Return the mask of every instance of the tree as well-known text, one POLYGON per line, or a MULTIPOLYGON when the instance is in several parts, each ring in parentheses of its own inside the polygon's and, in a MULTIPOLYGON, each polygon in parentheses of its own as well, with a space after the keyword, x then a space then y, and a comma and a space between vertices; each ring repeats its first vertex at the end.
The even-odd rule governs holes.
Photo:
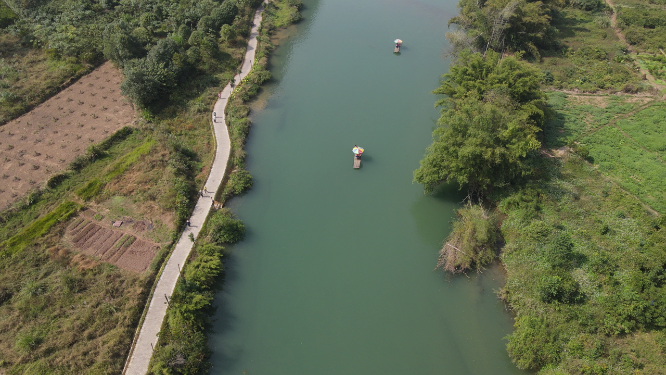
POLYGON ((233 218, 231 212, 226 209, 224 209, 214 213, 208 220, 207 240, 211 243, 218 245, 229 243, 232 244, 237 242, 243 239, 245 234, 245 227, 242 221, 233 218))
POLYGON ((446 110, 438 122, 440 126, 434 131, 434 142, 426 151, 426 156, 421 162, 421 167, 415 171, 415 181, 424 184, 425 192, 430 192, 441 182, 457 182, 461 187, 468 184, 470 192, 486 192, 492 188, 511 181, 514 177, 526 174, 528 169, 521 160, 530 152, 539 148, 541 143, 535 138, 539 129, 529 117, 529 113, 522 112, 512 107, 512 103, 504 96, 485 101, 470 97, 459 101, 454 109, 446 110))
POLYGON ((481 53, 472 53, 468 51, 463 51, 451 67, 449 73, 444 75, 441 86, 432 93, 446 95, 444 99, 438 101, 435 106, 444 106, 455 103, 455 100, 471 96, 481 100, 488 92, 503 92, 513 101, 520 105, 532 104, 542 109, 545 108, 545 96, 540 88, 540 82, 542 78, 542 74, 538 69, 518 60, 521 56, 501 58, 500 54, 490 50, 484 57, 481 53))
POLYGON ((127 62, 123 72, 125 79, 121 85, 121 90, 123 94, 128 96, 138 105, 142 107, 148 107, 154 104, 161 98, 168 97, 171 91, 176 86, 176 73, 165 63, 158 63, 152 62, 147 59, 135 59, 127 62))
POLYGON ((523 158, 541 146, 537 137, 544 120, 544 95, 539 89, 540 72, 513 58, 500 59, 498 54, 491 51, 484 57, 478 53, 472 54, 464 53, 444 78, 441 86, 434 93, 449 96, 437 102, 437 106, 443 106, 437 129, 433 133, 434 142, 428 149, 419 169, 414 172, 414 180, 424 185, 425 192, 430 192, 441 182, 457 182, 460 186, 467 185, 471 193, 485 193, 494 187, 510 182, 515 178, 530 172, 523 158))
POLYGON ((124 20, 121 20, 110 24, 105 28, 104 35, 104 44, 103 51, 105 58, 109 59, 122 68, 126 61, 141 57, 145 54, 145 50, 136 37, 132 35, 132 31, 129 26, 124 20))
POLYGON ((227 0, 223 2, 221 6, 214 9, 211 13, 211 17, 215 20, 216 24, 215 30, 219 30, 222 25, 231 24, 238 13, 238 8, 235 2, 227 0))
POLYGON ((556 29, 550 25, 551 15, 551 8, 549 2, 518 0, 492 0, 488 1, 466 0, 461 0, 459 4, 461 10, 460 14, 449 21, 449 25, 454 24, 458 26, 460 30, 446 34, 454 47, 454 55, 467 48, 485 54, 490 50, 500 52, 506 49, 517 51, 526 51, 535 57, 539 57, 538 47, 545 47, 552 43, 556 29))
POLYGON ((236 37, 236 33, 233 27, 229 25, 226 24, 221 27, 220 34, 221 40, 222 40, 228 43, 233 43, 236 37))

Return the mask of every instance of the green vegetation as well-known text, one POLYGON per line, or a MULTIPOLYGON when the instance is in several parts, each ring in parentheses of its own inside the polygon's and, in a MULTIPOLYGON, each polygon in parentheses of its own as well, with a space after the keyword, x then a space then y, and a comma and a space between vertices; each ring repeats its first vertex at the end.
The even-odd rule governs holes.
POLYGON ((87 201, 91 200, 95 196, 96 196, 100 193, 104 186, 103 182, 98 178, 92 178, 86 185, 80 189, 76 191, 77 196, 79 196, 82 200, 87 201))
POLYGON ((646 337, 650 340, 663 341, 666 325, 666 291, 663 276, 666 272, 666 233, 657 218, 645 210, 642 204, 610 180, 605 179, 593 167, 577 156, 572 156, 561 163, 553 159, 542 161, 544 170, 549 171, 549 175, 526 188, 518 189, 499 201, 499 209, 508 215, 501 228, 506 244, 501 255, 509 276, 501 295, 517 314, 514 333, 509 336, 508 351, 520 368, 541 369, 543 374, 625 374, 638 370, 642 373, 659 373, 665 366, 666 346, 646 347, 635 338, 646 337))
POLYGON ((544 130, 545 145, 550 148, 556 148, 574 145, 582 135, 608 125, 618 116, 624 115, 636 109, 639 104, 627 102, 625 97, 614 95, 606 96, 570 95, 560 92, 550 92, 548 96, 548 104, 554 111, 553 117, 544 130))
POLYGON ((484 54, 491 50, 503 53, 522 53, 531 58, 543 71, 542 82, 557 89, 580 90, 587 92, 595 92, 599 90, 633 92, 650 89, 641 82, 634 59, 628 54, 628 48, 619 40, 611 26, 610 10, 602 0, 567 1, 482 1, 460 0, 461 13, 448 22, 457 25, 458 29, 446 34, 453 46, 453 55, 457 57, 462 51, 470 50, 484 54))
POLYGON ((653 77, 659 81, 657 83, 664 84, 666 80, 666 55, 638 55, 638 61, 644 68, 648 70, 653 77))
POLYGON ((18 18, 15 12, 10 8, 2 1, 0 1, 0 29, 6 28, 8 26, 14 23, 18 18))
POLYGON ((617 17, 618 23, 626 37, 628 43, 636 46, 645 51, 656 53, 660 53, 659 49, 666 49, 666 4, 631 4, 631 6, 617 6, 617 17))
POLYGON ((483 1, 461 0, 458 4, 460 8, 460 14, 449 21, 449 25, 454 24, 458 26, 460 31, 447 34, 449 39, 458 51, 468 49, 485 54, 490 50, 499 52, 507 48, 513 51, 526 51, 535 57, 539 58, 539 48, 548 48, 554 41, 554 35, 557 31, 549 24, 557 2, 551 1, 510 1, 506 0, 494 1, 483 1))
POLYGON ((73 202, 64 202, 51 212, 33 222, 27 226, 19 233, 0 243, 0 249, 3 255, 14 255, 23 250, 36 239, 44 235, 56 224, 60 222, 65 222, 80 209, 80 205, 73 202))
POLYGON ((549 103, 556 112, 555 118, 546 129, 546 145, 553 148, 567 146, 589 161, 598 166, 598 170, 655 210, 662 214, 666 213, 666 206, 664 202, 666 191, 663 187, 662 177, 666 171, 664 160, 666 156, 666 144, 662 136, 666 123, 664 119, 666 108, 663 102, 652 103, 652 99, 646 97, 643 105, 641 102, 630 102, 625 98, 619 96, 599 97, 571 96, 561 93, 551 93, 549 103), (585 103, 586 98, 589 104, 585 103))
POLYGON ((576 90, 587 92, 595 92, 601 90, 613 92, 634 92, 648 90, 647 86, 643 84, 636 68, 636 64, 633 57, 629 55, 627 46, 620 41, 613 30, 607 9, 601 7, 591 10, 572 8, 562 8, 553 19, 552 24, 560 30, 557 36, 557 44, 553 47, 543 51, 541 60, 537 61, 538 65, 544 72, 543 84, 557 89, 576 90))
MULTIPOLYGON (((414 178, 430 191, 442 182, 455 182, 481 194, 479 200, 493 209, 470 204, 460 209, 453 230, 440 253, 439 266, 452 273, 481 268, 495 257, 495 245, 504 243, 500 258, 507 271, 507 282, 499 294, 516 314, 515 331, 507 337, 509 354, 518 367, 545 375, 580 374, 664 374, 666 353, 666 254, 665 203, 666 149, 666 107, 661 96, 631 96, 639 91, 656 94, 665 75, 666 59, 662 54, 665 15, 663 1, 626 0, 618 5, 617 18, 628 42, 644 52, 633 56, 612 28, 607 6, 601 1, 539 2, 476 2, 461 0, 461 14, 450 21, 461 28, 449 34, 457 60, 436 93, 448 95, 436 104, 445 104, 435 138, 414 178), (493 51, 524 52, 541 71, 538 81, 545 87, 579 91, 575 94, 552 92, 547 95, 549 109, 543 107, 540 95, 532 95, 540 112, 525 110, 521 115, 521 101, 510 95, 513 69, 493 77, 493 70, 506 60, 520 68, 514 57, 497 58, 493 51), (513 120, 526 127, 513 138, 522 145, 515 154, 502 138, 503 128, 513 120), (486 87, 504 82, 501 93, 512 100, 489 110, 498 96, 486 87), (582 93, 602 90, 613 93, 621 91, 626 95, 591 95, 582 93), (639 68, 646 70, 652 77, 639 77, 639 68), (469 50, 481 52, 471 60, 469 50), (520 28, 528 31, 516 34, 509 31, 520 28)), ((533 79, 533 67, 515 70, 533 79)), ((518 89, 529 81, 515 80, 518 89)))
POLYGON ((159 343, 155 348, 150 367, 150 374, 204 374, 212 367, 209 361, 210 353, 205 332, 210 324, 210 318, 214 312, 213 303, 215 283, 223 272, 223 245, 237 242, 242 239, 245 230, 242 222, 233 218, 228 210, 224 209, 211 213, 187 262, 170 300, 166 318, 161 330, 159 343))
POLYGON ((498 53, 489 51, 485 57, 478 53, 463 52, 444 77, 442 84, 434 93, 448 95, 436 104, 443 107, 437 128, 433 134, 434 142, 428 149, 419 169, 414 172, 414 181, 424 184, 426 192, 432 191, 434 187, 444 181, 457 182, 460 186, 467 185, 471 194, 478 193, 484 194, 494 188, 511 182, 516 178, 530 173, 530 166, 522 162, 527 155, 540 147, 537 135, 541 129, 545 116, 544 96, 539 87, 540 74, 537 70, 511 57, 501 59, 498 53))
POLYGON ((285 27, 298 22, 301 18, 300 9, 302 8, 302 4, 300 0, 290 0, 288 1, 281 1, 270 4, 265 11, 265 16, 268 22, 263 25, 269 25, 270 31, 271 32, 275 29, 285 27))
POLYGON ((154 145, 155 141, 151 139, 147 139, 144 143, 127 154, 122 156, 120 159, 109 167, 107 172, 104 174, 103 179, 108 181, 120 175, 125 172, 128 168, 139 160, 143 156, 149 153, 154 145))
POLYGON ((452 231, 440 252, 438 267, 448 272, 455 273, 464 272, 469 269, 480 269, 496 260, 496 243, 499 238, 497 231, 497 220, 494 213, 485 211, 482 206, 469 204, 456 211, 458 218, 453 224, 452 231))
POLYGON ((6 30, 0 29, 0 126, 28 111, 38 104, 55 94, 72 82, 89 72, 93 68, 90 64, 78 62, 74 59, 54 59, 45 50, 33 48, 28 41, 22 43, 21 38, 10 30, 17 25, 12 25, 6 30))

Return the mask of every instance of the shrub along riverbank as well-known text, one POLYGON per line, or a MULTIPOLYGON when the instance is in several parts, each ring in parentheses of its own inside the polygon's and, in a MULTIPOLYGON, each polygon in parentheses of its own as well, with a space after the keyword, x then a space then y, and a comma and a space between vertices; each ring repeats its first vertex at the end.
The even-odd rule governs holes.
MULTIPOLYGON (((476 3, 462 0, 461 15, 451 20, 462 29, 449 35, 454 47, 455 60, 436 93, 448 95, 436 104, 442 107, 442 117, 414 179, 430 191, 441 182, 455 183, 468 190, 468 205, 460 209, 453 230, 440 252, 439 266, 452 273, 482 268, 498 256, 508 273, 505 287, 498 293, 516 315, 515 331, 507 337, 509 355, 519 368, 537 370, 539 374, 665 374, 666 364, 666 224, 663 219, 666 190, 654 179, 666 166, 662 156, 666 143, 660 135, 666 132, 666 112, 661 94, 637 78, 638 62, 626 53, 628 47, 616 38, 601 1, 558 3, 524 2, 476 3), (599 94, 587 95, 553 92, 546 95, 539 86, 546 88, 577 88, 584 91, 647 92, 640 96, 599 94), (510 30, 529 30, 516 41, 510 30), (510 52, 501 58, 493 51, 510 52), (520 58, 527 55, 532 66, 520 58)), ((634 10, 623 8, 619 13, 651 22, 644 8, 662 8, 657 4, 642 4, 634 10)), ((636 47, 655 50, 653 45, 634 43, 636 47)))

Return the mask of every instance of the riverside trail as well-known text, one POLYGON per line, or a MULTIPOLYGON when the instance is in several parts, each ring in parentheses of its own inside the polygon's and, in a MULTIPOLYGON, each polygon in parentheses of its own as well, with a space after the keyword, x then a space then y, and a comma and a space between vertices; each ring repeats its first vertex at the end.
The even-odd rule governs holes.
MULTIPOLYGON (((189 237, 197 237, 211 209, 215 192, 209 191, 200 197, 189 220, 189 224, 183 232, 165 265, 149 302, 149 306, 138 335, 133 344, 128 357, 123 374, 128 375, 143 375, 147 373, 154 346, 157 342, 160 329, 168 306, 167 302, 173 292, 179 277, 180 270, 191 252, 194 243, 189 237)), ((210 173, 205 185, 217 189, 220 185, 224 178, 230 153, 230 139, 225 120, 224 111, 233 88, 228 84, 220 94, 214 106, 212 117, 214 133, 217 145, 215 157, 210 173)), ((239 84, 250 72, 255 56, 257 44, 258 29, 262 19, 264 4, 262 4, 255 13, 245 56, 241 68, 241 72, 233 78, 239 84)))

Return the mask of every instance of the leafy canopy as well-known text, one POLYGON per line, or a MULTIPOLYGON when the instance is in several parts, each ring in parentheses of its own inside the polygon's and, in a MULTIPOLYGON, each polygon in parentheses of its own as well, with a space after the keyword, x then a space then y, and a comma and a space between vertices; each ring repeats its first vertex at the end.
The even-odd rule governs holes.
POLYGON ((527 174, 531 171, 523 160, 529 153, 540 148, 540 143, 537 137, 545 118, 545 107, 544 96, 539 87, 540 72, 513 57, 501 59, 498 53, 490 51, 485 58, 479 53, 463 53, 449 73, 445 75, 441 86, 433 93, 448 95, 435 105, 443 107, 437 128, 433 134, 433 144, 429 146, 419 168, 414 173, 415 181, 423 184, 426 192, 430 192, 441 182, 456 182, 461 186, 468 185, 470 191, 484 193, 496 186, 511 182, 515 177, 527 174))

